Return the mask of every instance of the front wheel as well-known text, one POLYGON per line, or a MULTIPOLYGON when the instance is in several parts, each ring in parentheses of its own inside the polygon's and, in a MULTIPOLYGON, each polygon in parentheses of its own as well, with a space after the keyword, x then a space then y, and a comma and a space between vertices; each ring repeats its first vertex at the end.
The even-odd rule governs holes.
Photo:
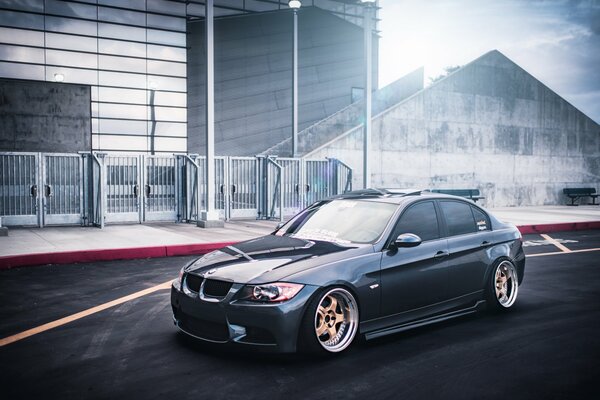
POLYGON ((513 306, 517 298, 519 285, 518 284, 518 276, 516 268, 512 262, 505 259, 497 263, 492 273, 488 288, 488 300, 493 310, 499 311, 506 310, 513 306))
POLYGON ((300 340, 304 349, 312 352, 325 351, 329 353, 337 353, 346 349, 353 341, 358 330, 359 318, 359 312, 357 303, 353 295, 345 289, 338 287, 326 291, 324 294, 316 296, 310 303, 304 316, 300 334, 300 340))

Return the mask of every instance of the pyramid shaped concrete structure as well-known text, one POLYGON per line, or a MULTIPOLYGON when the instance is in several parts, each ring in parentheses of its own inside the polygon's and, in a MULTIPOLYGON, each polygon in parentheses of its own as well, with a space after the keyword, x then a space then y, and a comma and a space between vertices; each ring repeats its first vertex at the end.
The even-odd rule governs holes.
MULTIPOLYGON (((372 187, 466 188, 478 188, 486 198, 484 202, 485 206, 501 206, 565 204, 562 189, 566 187, 594 187, 600 191, 600 125, 587 116, 497 50, 487 53, 439 81, 373 117, 372 187)), ((322 146, 305 153, 310 158, 333 157, 339 158, 354 168, 354 187, 362 187, 362 127, 358 126, 322 146)))

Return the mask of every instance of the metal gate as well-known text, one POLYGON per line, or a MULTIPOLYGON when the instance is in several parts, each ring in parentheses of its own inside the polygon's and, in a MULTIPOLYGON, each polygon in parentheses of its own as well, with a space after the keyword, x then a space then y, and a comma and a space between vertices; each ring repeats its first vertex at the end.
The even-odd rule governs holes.
POLYGON ((109 155, 104 157, 105 177, 105 194, 106 198, 105 203, 106 210, 105 215, 105 223, 141 222, 143 220, 141 207, 142 203, 140 164, 140 156, 124 155, 109 155))
POLYGON ((145 156, 143 161, 145 165, 144 201, 144 210, 143 221, 176 221, 178 217, 178 212, 177 208, 178 200, 178 185, 177 158, 170 156, 145 156))
POLYGON ((38 198, 39 157, 39 153, 0 153, 0 215, 2 215, 2 223, 6 225, 37 225, 42 223, 38 216, 38 211, 40 207, 38 203, 38 198))
MULTIPOLYGON (((31 225, 90 224, 103 227, 105 223, 142 223, 146 221, 196 221, 206 208, 205 158, 197 155, 168 155, 154 156, 131 154, 82 153, 78 154, 44 153, 0 153, 0 215, 6 225, 31 225)), ((352 189, 352 169, 337 159, 309 160, 271 156, 252 157, 215 157, 215 207, 222 219, 239 218, 283 218, 294 214, 315 201, 352 189)))
POLYGON ((77 154, 57 154, 43 154, 42 158, 43 178, 43 225, 79 224, 82 222, 83 210, 83 159, 81 155, 77 154))

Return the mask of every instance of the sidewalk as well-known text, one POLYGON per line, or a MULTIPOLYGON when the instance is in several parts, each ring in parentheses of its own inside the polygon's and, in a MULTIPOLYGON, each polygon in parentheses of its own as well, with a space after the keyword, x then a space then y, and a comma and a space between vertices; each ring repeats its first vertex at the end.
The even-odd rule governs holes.
MULTIPOLYGON (((122 225, 110 225, 102 229, 90 227, 10 228, 8 237, 0 237, 0 269, 29 265, 156 257, 178 255, 201 254, 226 245, 264 235, 273 231, 278 221, 241 220, 227 222, 224 228, 212 229, 197 228, 194 224, 176 223, 161 223, 122 225)), ((513 223, 518 226, 523 234, 589 229, 600 229, 600 206, 544 206, 542 207, 521 207, 499 208, 489 210, 502 220, 513 223)))

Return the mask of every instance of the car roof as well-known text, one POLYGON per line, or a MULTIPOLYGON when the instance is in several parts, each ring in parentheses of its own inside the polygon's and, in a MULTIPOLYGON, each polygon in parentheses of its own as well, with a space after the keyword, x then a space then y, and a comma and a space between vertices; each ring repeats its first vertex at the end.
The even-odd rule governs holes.
POLYGON ((457 196, 431 192, 429 189, 416 189, 410 188, 406 189, 396 188, 367 188, 348 192, 330 197, 330 199, 358 199, 379 202, 393 203, 395 204, 408 203, 414 201, 419 198, 440 199, 451 199, 465 201, 469 203, 475 204, 475 203, 466 198, 457 196))

